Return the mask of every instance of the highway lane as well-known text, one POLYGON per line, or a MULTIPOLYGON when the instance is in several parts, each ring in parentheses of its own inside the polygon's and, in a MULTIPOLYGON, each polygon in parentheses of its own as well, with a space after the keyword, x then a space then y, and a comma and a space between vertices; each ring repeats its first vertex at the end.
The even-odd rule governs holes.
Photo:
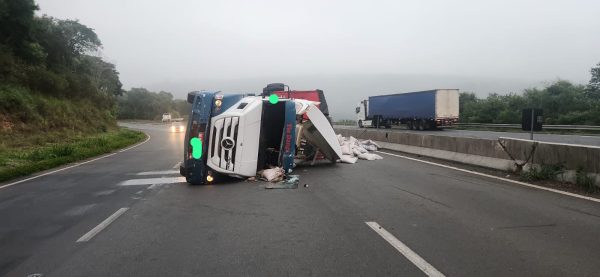
POLYGON ((423 272, 364 222, 376 222, 444 275, 465 276, 592 276, 598 272, 600 255, 600 204, 584 200, 387 155, 380 161, 301 167, 295 170, 301 177, 301 187, 291 190, 264 190, 259 182, 235 182, 205 186, 190 186, 184 183, 120 186, 124 181, 178 175, 170 172, 181 156, 183 134, 169 134, 162 125, 130 124, 126 126, 143 129, 153 137, 148 142, 135 148, 97 161, 0 190, 0 275, 13 276, 41 273, 45 276, 238 276, 278 276, 285 275, 348 276, 381 275, 424 276, 423 272), (75 242, 82 236, 121 208, 129 209, 87 242, 75 242))
MULTIPOLYGON (((409 130, 402 128, 396 127, 391 129, 379 129, 379 131, 386 132, 401 132, 421 134, 446 136, 457 137, 466 137, 492 139, 496 139, 500 137, 506 137, 524 139, 530 139, 530 134, 526 132, 503 132, 485 131, 461 130, 449 128, 442 130, 421 131, 409 130)), ((533 139, 546 142, 559 143, 576 144, 585 145, 600 146, 600 135, 580 135, 576 134, 572 135, 550 134, 535 133, 533 139)), ((361 129, 354 126, 336 125, 335 128, 361 129)), ((362 129, 363 130, 377 130, 370 128, 362 129)))

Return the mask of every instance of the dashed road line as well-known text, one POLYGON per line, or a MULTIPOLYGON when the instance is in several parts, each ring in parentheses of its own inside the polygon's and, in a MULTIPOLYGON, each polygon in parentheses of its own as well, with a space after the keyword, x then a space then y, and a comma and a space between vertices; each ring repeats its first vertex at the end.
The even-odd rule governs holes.
POLYGON ((479 172, 460 168, 437 163, 418 159, 401 155, 380 151, 375 151, 378 153, 419 162, 446 168, 473 174, 490 178, 524 186, 538 189, 556 193, 577 198, 591 201, 595 202, 600 203, 600 199, 595 198, 572 193, 550 188, 540 186, 514 180, 500 177, 479 172))
POLYGON ((376 222, 365 222, 367 225, 383 238, 398 251, 411 262, 429 276, 443 277, 444 275, 434 267, 407 246, 386 230, 382 227, 376 222))
POLYGON ((76 242, 87 242, 108 226, 129 209, 130 208, 121 208, 118 210, 98 225, 92 229, 77 240, 76 242))

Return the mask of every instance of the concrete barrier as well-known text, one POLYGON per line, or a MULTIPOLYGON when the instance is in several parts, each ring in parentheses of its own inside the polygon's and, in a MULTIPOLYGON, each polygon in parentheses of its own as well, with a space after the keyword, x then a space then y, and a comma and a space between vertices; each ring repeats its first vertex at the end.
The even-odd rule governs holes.
POLYGON ((576 171, 580 170, 595 180, 596 184, 600 186, 600 147, 542 142, 509 138, 490 139, 447 136, 397 132, 388 132, 384 130, 368 129, 354 129, 334 128, 336 133, 346 136, 353 136, 359 139, 370 139, 379 143, 382 148, 458 162, 483 167, 508 171, 514 171, 527 170, 533 166, 550 165, 562 165, 566 172, 558 177, 564 180, 574 182, 576 177, 576 171))

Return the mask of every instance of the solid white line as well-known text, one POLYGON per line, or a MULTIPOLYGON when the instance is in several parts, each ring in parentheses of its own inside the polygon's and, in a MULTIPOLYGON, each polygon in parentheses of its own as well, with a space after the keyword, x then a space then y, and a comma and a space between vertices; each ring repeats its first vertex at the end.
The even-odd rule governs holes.
POLYGON ((76 163, 72 165, 55 170, 24 179, 15 182, 0 186, 0 189, 6 188, 11 186, 31 180, 48 175, 58 172, 62 171, 79 166, 85 164, 98 160, 115 155, 116 154, 133 148, 145 143, 150 139, 150 135, 146 135, 149 137, 146 140, 131 147, 112 153, 95 158, 84 162, 76 163))
MULTIPOLYGON (((596 149, 600 149, 600 146, 591 145, 581 144, 573 144, 565 143, 551 142, 538 140, 534 140, 533 142, 535 142, 547 144, 557 145, 566 146, 583 147, 596 149)), ((533 140, 517 138, 505 137, 499 137, 499 139, 508 139, 522 141, 528 142, 532 142, 532 141, 533 140)))
POLYGON ((87 233, 78 239, 76 242, 87 242, 113 222, 120 216, 130 208, 121 208, 118 210, 87 233))
POLYGON ((528 187, 547 191, 569 196, 577 198, 591 201, 595 202, 600 203, 600 199, 595 198, 572 193, 550 188, 540 186, 518 181, 478 172, 446 165, 428 161, 426 161, 405 156, 395 154, 381 151, 376 151, 376 152, 392 156, 406 159, 419 162, 442 167, 459 171, 473 174, 490 178, 504 181, 528 187))
POLYGON ((411 262, 420 269, 428 276, 438 276, 443 277, 444 275, 421 257, 407 246, 386 230, 382 227, 376 222, 365 222, 366 224, 383 238, 411 262))

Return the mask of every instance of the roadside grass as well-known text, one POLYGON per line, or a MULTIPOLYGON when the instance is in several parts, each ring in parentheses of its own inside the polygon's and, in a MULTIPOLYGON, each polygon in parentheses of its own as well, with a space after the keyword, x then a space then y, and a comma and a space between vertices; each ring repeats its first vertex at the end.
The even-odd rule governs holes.
POLYGON ((521 180, 526 181, 539 181, 556 180, 557 177, 565 171, 564 166, 560 165, 553 165, 541 164, 543 165, 531 167, 528 171, 522 172, 521 176, 521 180))
POLYGON ((595 193, 600 191, 600 187, 596 185, 595 186, 594 178, 590 177, 583 169, 579 168, 576 172, 576 184, 578 185, 587 192, 590 193, 595 193))
POLYGON ((0 182, 23 176, 69 163, 110 152, 139 142, 146 138, 145 133, 122 128, 120 129, 110 130, 104 133, 87 135, 83 134, 65 134, 64 132, 37 134, 28 136, 23 135, 10 138, 5 136, 0 139, 0 182))

